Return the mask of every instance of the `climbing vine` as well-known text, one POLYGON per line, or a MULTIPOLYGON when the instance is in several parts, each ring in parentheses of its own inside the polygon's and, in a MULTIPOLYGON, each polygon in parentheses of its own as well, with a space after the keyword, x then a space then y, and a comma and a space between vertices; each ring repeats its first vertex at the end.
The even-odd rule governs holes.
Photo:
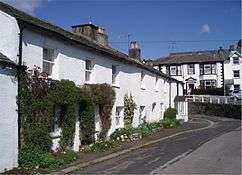
POLYGON ((130 95, 126 94, 124 97, 124 123, 125 127, 131 127, 133 120, 134 114, 134 110, 136 107, 136 105, 131 94, 130 95))
POLYGON ((111 117, 112 109, 114 104, 115 98, 115 92, 110 85, 106 84, 91 84, 93 85, 88 85, 90 89, 91 98, 93 102, 99 109, 99 114, 101 122, 101 131, 98 137, 101 139, 105 139, 107 135, 107 133, 111 126, 111 117))

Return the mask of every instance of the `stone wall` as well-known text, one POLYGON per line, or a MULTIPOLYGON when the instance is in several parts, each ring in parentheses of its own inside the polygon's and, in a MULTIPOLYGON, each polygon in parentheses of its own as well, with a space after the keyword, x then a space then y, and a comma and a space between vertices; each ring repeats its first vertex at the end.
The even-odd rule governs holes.
POLYGON ((241 119, 241 105, 223 104, 217 104, 205 103, 193 102, 189 102, 188 107, 188 112, 189 116, 197 114, 200 114, 214 116, 230 118, 241 119))

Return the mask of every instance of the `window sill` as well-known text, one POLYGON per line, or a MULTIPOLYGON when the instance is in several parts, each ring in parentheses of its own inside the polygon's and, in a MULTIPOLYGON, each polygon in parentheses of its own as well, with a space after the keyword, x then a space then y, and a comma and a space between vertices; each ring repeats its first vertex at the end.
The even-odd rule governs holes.
POLYGON ((116 88, 120 88, 120 85, 118 84, 112 84, 112 87, 116 88))

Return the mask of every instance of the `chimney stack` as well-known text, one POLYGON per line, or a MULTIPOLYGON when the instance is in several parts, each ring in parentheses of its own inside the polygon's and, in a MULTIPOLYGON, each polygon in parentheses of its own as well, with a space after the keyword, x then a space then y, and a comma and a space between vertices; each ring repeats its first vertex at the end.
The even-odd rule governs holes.
POLYGON ((75 34, 80 35, 84 35, 88 37, 90 39, 97 42, 102 45, 104 46, 108 46, 108 36, 104 28, 94 25, 90 23, 89 24, 85 24, 72 26, 72 32, 75 34))
POLYGON ((132 41, 130 42, 129 53, 129 57, 136 59, 139 61, 141 61, 141 50, 138 42, 136 41, 132 41))

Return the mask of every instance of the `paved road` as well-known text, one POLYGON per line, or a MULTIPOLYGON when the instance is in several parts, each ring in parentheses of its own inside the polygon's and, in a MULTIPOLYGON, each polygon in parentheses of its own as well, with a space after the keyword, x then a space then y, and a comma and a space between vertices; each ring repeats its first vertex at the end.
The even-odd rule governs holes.
POLYGON ((145 147, 109 160, 81 169, 72 173, 77 174, 161 174, 165 173, 180 174, 194 174, 196 168, 199 173, 220 173, 230 174, 228 173, 237 174, 240 170, 240 165, 238 165, 241 153, 240 135, 240 131, 236 131, 234 130, 242 125, 239 120, 219 120, 216 118, 208 118, 216 123, 210 128, 205 130, 189 133, 185 133, 152 145, 147 146, 145 147), (220 152, 225 148, 229 149, 228 151, 220 152), (230 160, 235 165, 228 164, 230 160), (185 163, 184 167, 188 169, 183 168, 183 163, 185 163), (175 165, 179 165, 176 169, 175 165), (197 165, 201 165, 199 169, 197 165), (237 157, 233 160, 235 156, 237 157))

